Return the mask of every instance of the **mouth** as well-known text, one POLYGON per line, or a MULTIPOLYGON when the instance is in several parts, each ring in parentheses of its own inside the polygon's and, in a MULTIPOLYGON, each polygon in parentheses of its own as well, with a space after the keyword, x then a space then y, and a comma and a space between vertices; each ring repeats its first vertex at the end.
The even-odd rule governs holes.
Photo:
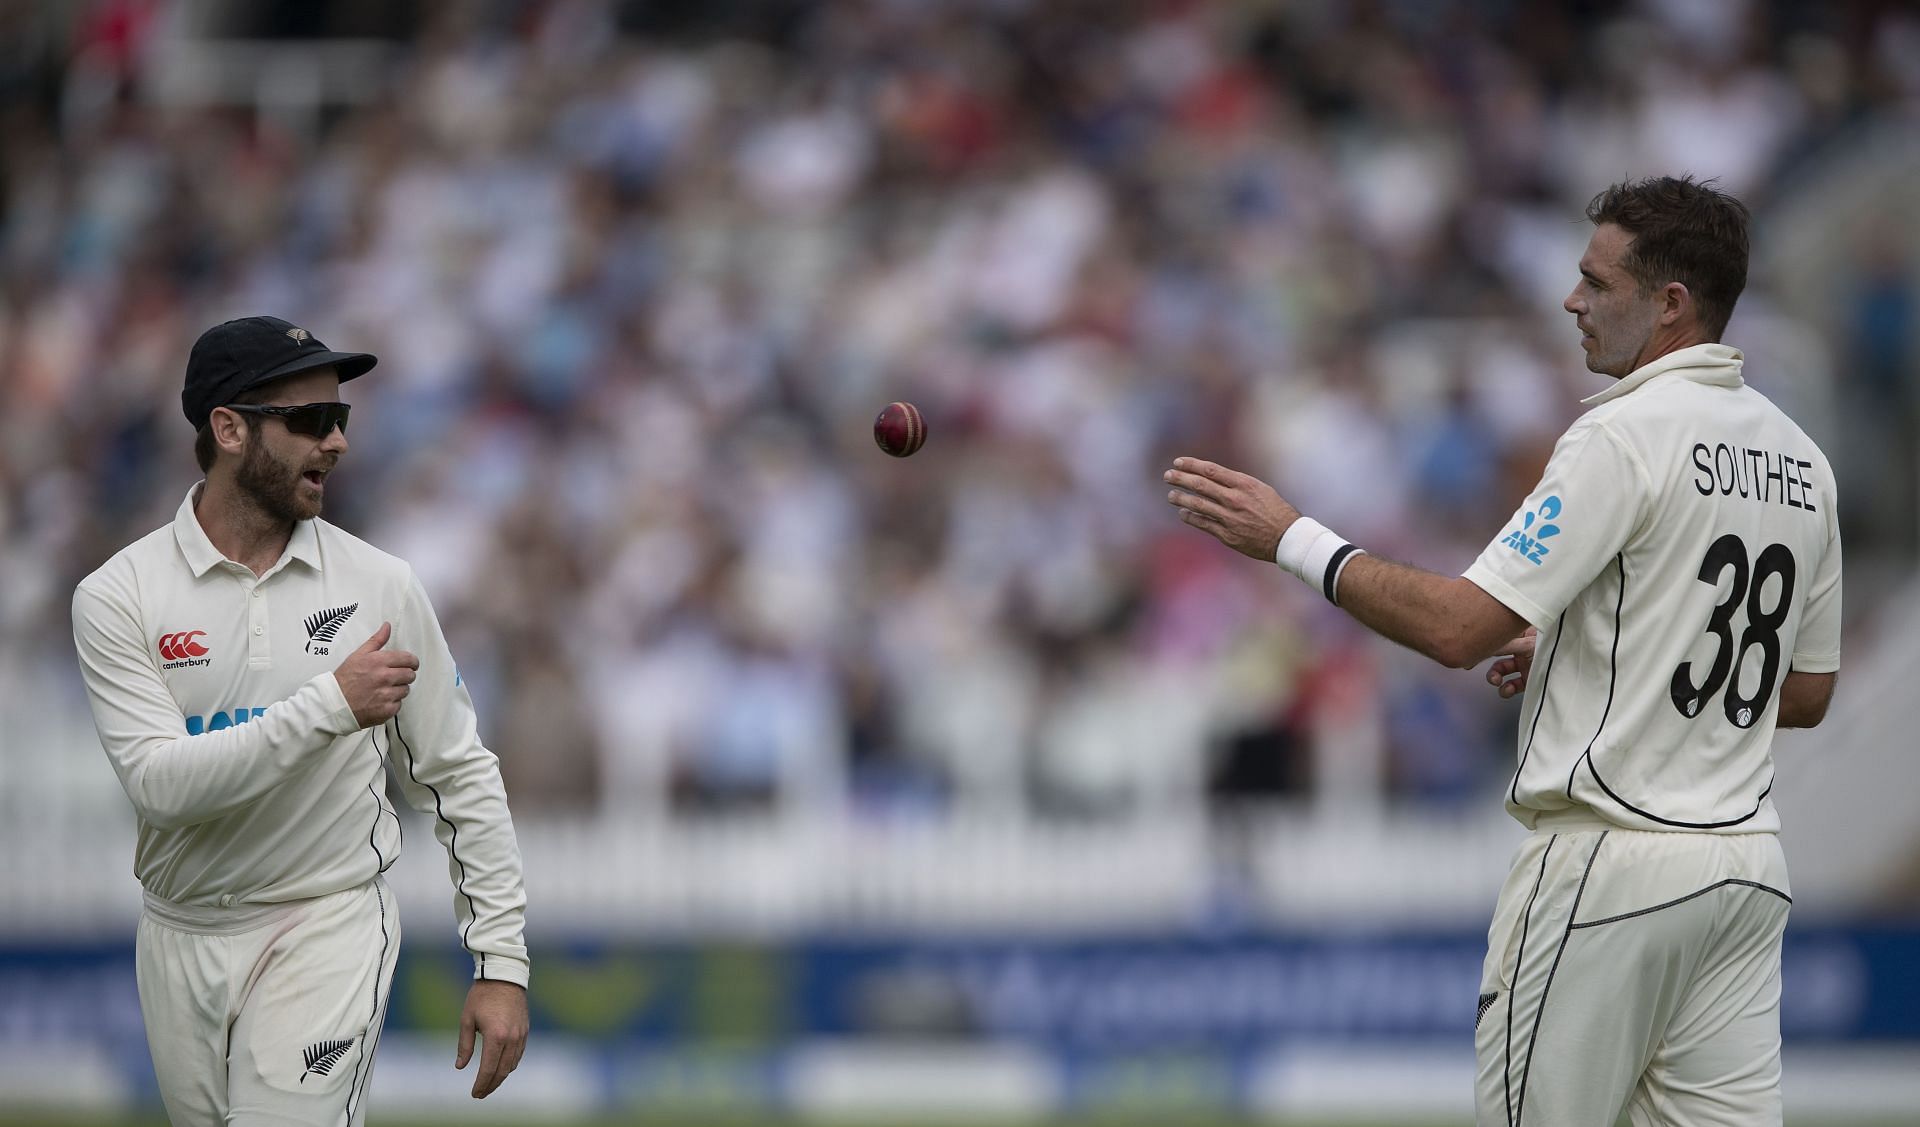
POLYGON ((331 469, 309 469, 302 474, 302 478, 308 483, 317 489, 324 489, 325 481, 331 469))

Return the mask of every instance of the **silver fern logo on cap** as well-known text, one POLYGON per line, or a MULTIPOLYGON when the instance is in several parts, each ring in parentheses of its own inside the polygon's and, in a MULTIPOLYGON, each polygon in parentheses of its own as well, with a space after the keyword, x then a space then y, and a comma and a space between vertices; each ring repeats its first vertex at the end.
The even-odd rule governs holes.
POLYGON ((285 335, 287 336, 297 344, 303 344, 311 339, 311 335, 306 329, 295 327, 285 331, 285 335))

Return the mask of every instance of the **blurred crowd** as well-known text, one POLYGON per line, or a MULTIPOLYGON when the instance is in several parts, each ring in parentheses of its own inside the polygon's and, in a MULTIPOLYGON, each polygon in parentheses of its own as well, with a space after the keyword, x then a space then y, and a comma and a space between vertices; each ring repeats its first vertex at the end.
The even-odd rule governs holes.
MULTIPOLYGON (((65 639, 71 586, 121 546, 168 519, 196 478, 177 393, 192 339, 223 318, 271 312, 381 364, 346 390, 355 422, 326 517, 410 561, 433 597, 519 810, 708 813, 829 807, 877 819, 990 809, 1089 819, 1271 796, 1491 802, 1510 767, 1516 710, 1480 683, 1369 639, 1315 595, 1174 520, 1158 475, 1173 455, 1201 456, 1266 477, 1321 521, 1382 554, 1456 572, 1497 534, 1594 382, 1561 303, 1587 235, 1585 200, 1622 176, 1685 171, 1718 178, 1766 218, 1773 193, 1849 125, 1920 111, 1920 21, 1897 5, 1268 3, 867 0, 694 8, 585 0, 412 6, 376 80, 301 118, 230 98, 161 98, 155 73, 188 8, 154 0, 65 5, 0 3, 0 652, 70 709, 81 697, 65 639), (887 458, 869 437, 874 413, 901 398, 924 410, 932 437, 912 459, 887 458)), ((1894 249, 1833 340, 1834 402, 1911 418, 1915 261, 1894 249)), ((1757 275, 1728 341, 1771 339, 1765 279, 1757 275)), ((353 34, 368 5, 293 20, 305 34, 353 34)))

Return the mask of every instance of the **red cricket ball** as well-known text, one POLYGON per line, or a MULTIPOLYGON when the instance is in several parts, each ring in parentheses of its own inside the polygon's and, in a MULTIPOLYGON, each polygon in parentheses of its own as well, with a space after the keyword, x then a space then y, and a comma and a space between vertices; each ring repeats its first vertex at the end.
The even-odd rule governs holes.
POLYGON ((925 419, 920 410, 911 403, 896 401, 884 408, 875 419, 873 433, 876 444, 886 453, 895 457, 906 457, 916 452, 924 443, 927 433, 925 419))

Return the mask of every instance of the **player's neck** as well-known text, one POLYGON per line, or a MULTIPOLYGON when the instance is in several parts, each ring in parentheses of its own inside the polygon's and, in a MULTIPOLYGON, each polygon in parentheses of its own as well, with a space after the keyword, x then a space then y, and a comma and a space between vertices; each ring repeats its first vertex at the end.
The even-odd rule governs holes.
POLYGON ((257 575, 262 575, 278 561, 287 548, 293 532, 293 524, 270 516, 241 490, 229 475, 211 475, 200 489, 194 505, 195 516, 212 544, 225 557, 246 566, 257 575))
POLYGON ((1701 344, 1714 343, 1707 335, 1696 326, 1689 325, 1685 327, 1676 326, 1668 328, 1657 329, 1627 371, 1617 378, 1621 378, 1648 365, 1661 358, 1679 350, 1701 344))

